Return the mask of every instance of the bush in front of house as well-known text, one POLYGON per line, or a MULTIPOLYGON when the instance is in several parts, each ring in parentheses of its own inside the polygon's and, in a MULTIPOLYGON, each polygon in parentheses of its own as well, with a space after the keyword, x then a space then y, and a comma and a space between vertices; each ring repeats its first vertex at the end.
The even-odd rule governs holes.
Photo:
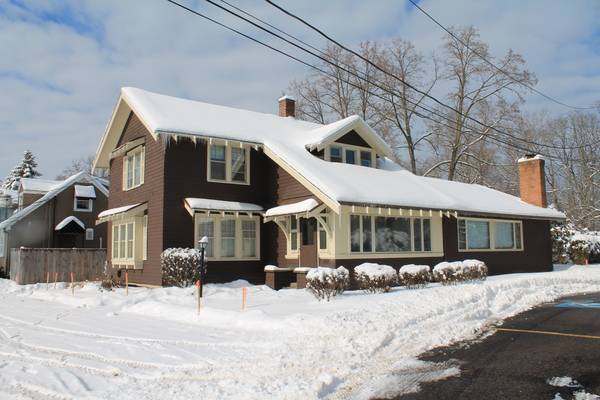
POLYGON ((600 236, 588 234, 576 234, 571 239, 569 249, 569 256, 572 262, 576 264, 583 265, 591 262, 595 262, 600 259, 600 236))
POLYGON ((404 286, 410 289, 424 287, 427 283, 431 281, 431 273, 429 265, 421 265, 409 264, 401 267, 398 274, 398 283, 402 286, 404 286))
POLYGON ((398 280, 398 275, 395 269, 392 266, 373 263, 364 263, 354 268, 354 277, 358 287, 363 290, 370 293, 375 293, 388 292, 392 286, 396 284, 398 280))
POLYGON ((570 255, 571 237, 577 232, 570 224, 558 223, 553 223, 550 230, 551 234, 552 248, 552 259, 553 263, 566 264, 570 261, 570 255))
POLYGON ((486 264, 482 261, 473 259, 461 261, 463 270, 462 275, 463 280, 472 281, 478 280, 482 281, 486 279, 488 275, 488 269, 486 264))
POLYGON ((163 251, 160 258, 161 262, 162 276, 162 282, 164 286, 171 286, 186 287, 194 285, 199 278, 199 274, 201 262, 201 251, 191 248, 170 248, 163 251))
POLYGON ((445 285, 453 284, 464 281, 483 280, 487 279, 488 269, 485 263, 479 260, 463 260, 465 261, 443 262, 436 265, 433 270, 433 276, 434 280, 445 285))
POLYGON ((333 297, 345 291, 349 286, 349 271, 342 266, 335 269, 333 268, 320 267, 312 268, 306 273, 306 288, 320 301, 325 299, 328 301, 333 297))

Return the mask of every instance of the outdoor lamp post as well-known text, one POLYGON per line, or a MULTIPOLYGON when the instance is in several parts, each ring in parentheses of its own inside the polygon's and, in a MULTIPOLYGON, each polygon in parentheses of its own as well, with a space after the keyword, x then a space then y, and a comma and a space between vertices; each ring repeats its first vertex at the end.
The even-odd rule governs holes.
POLYGON ((199 296, 202 297, 202 290, 205 278, 206 273, 205 254, 205 250, 208 243, 208 238, 205 236, 198 241, 201 252, 200 268, 199 275, 200 280, 199 291, 199 296))

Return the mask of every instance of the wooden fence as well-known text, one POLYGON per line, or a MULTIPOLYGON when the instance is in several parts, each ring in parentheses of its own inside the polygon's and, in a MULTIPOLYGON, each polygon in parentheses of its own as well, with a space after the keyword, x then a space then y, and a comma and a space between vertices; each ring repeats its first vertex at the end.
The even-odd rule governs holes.
POLYGON ((18 284, 28 284, 46 282, 47 273, 49 273, 50 281, 54 282, 55 276, 59 282, 70 281, 70 273, 73 272, 75 281, 96 280, 103 275, 106 258, 106 249, 93 249, 75 248, 71 249, 61 248, 12 248, 11 252, 10 265, 10 278, 18 284))

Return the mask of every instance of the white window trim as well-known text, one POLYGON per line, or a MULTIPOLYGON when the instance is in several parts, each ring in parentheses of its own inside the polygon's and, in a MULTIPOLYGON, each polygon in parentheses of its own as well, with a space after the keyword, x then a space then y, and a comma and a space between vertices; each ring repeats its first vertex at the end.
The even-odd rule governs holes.
POLYGON ((75 197, 74 199, 74 203, 73 210, 79 212, 92 212, 93 210, 93 199, 89 198, 90 199, 85 198, 81 198, 75 197), (87 200, 88 202, 88 207, 86 208, 78 208, 77 203, 77 201, 78 199, 83 200, 87 200))
MULTIPOLYGON (((493 219, 469 217, 460 217, 457 221, 457 245, 459 253, 460 252, 521 252, 525 250, 523 231, 523 222, 520 220, 513 220, 493 219), (468 226, 465 221, 465 241, 466 249, 460 249, 459 244, 460 237, 459 226, 459 221, 462 220, 484 221, 489 223, 489 238, 490 248, 484 249, 469 249, 468 242, 468 226), (515 247, 511 248, 495 248, 495 222, 501 222, 519 224, 520 232, 521 244, 520 248, 515 247)), ((513 228, 513 242, 516 246, 516 230, 513 228)))
MULTIPOLYGON (((319 253, 328 253, 331 246, 331 239, 328 234, 327 231, 320 221, 317 220, 317 249, 319 253), (321 232, 325 232, 326 239, 325 248, 321 248, 321 232)), ((329 217, 328 215, 323 215, 323 218, 329 223, 328 221, 329 217)))
POLYGON ((199 234, 198 224, 199 220, 204 220, 209 219, 213 220, 213 233, 214 237, 213 244, 213 257, 207 257, 207 261, 247 261, 260 260, 260 241, 261 232, 260 217, 256 215, 249 216, 245 214, 237 213, 219 213, 215 212, 207 213, 201 213, 199 212, 195 214, 194 223, 194 240, 195 248, 199 248, 198 242, 201 238, 199 234), (229 256, 221 257, 221 220, 236 220, 235 233, 235 249, 233 258, 229 256), (256 225, 256 255, 253 257, 242 257, 242 220, 253 220, 256 225))
POLYGON ((147 233, 148 223, 148 216, 146 213, 143 217, 142 222, 142 260, 146 261, 147 259, 147 243, 148 237, 147 233))
POLYGON ((350 213, 348 219, 348 248, 351 255, 363 255, 388 256, 392 255, 400 257, 409 254, 424 255, 428 255, 436 252, 433 251, 433 238, 430 230, 430 250, 426 251, 424 250, 424 234, 421 235, 422 247, 421 245, 422 250, 414 250, 414 223, 416 219, 421 220, 429 219, 430 223, 430 229, 432 229, 432 222, 430 217, 422 216, 402 216, 380 215, 379 214, 373 215, 368 214, 350 213), (406 251, 394 252, 375 251, 377 245, 376 241, 375 220, 377 217, 392 218, 397 218, 408 219, 410 222, 411 249, 406 251), (363 217, 371 217, 371 251, 363 251, 363 217), (351 219, 352 216, 359 216, 359 231, 360 251, 352 251, 352 244, 351 219))
POLYGON ((335 142, 328 146, 325 150, 325 161, 331 161, 331 147, 337 147, 341 148, 342 152, 342 163, 346 163, 346 150, 351 150, 355 152, 355 165, 361 166, 360 151, 366 151, 370 152, 371 156, 371 166, 368 168, 376 168, 376 152, 374 149, 367 147, 352 145, 335 142))
POLYGON ((291 228, 291 220, 292 216, 288 216, 286 222, 288 229, 289 236, 287 242, 287 251, 286 258, 297 258, 299 254, 300 250, 300 243, 301 239, 300 228, 300 218, 296 217, 296 228, 294 229, 291 228), (296 233, 296 250, 292 249, 292 233, 296 233))
POLYGON ((88 241, 93 241, 94 239, 94 233, 95 233, 93 228, 87 228, 85 231, 85 240, 88 241))
POLYGON ((0 257, 5 257, 6 248, 7 236, 6 232, 0 230, 0 257))
POLYGON ((232 164, 231 150, 234 146, 230 141, 211 141, 207 144, 207 181, 215 183, 223 183, 241 185, 250 185, 250 147, 241 143, 236 147, 244 149, 245 153, 245 170, 245 182, 232 181, 232 164), (225 170, 226 176, 224 180, 211 178, 211 149, 213 145, 225 146, 225 170))
MULTIPOLYGON (((112 222, 111 228, 111 261, 113 268, 117 267, 121 267, 139 269, 143 268, 143 243, 141 242, 143 238, 143 218, 145 217, 140 215, 135 217, 112 222), (114 230, 116 226, 120 236, 120 226, 132 224, 133 234, 133 240, 132 257, 114 257, 114 230)), ((129 228, 126 227, 125 237, 127 238, 127 229, 129 228)), ((121 241, 119 236, 118 241, 120 246, 121 241)), ((125 239, 125 247, 127 241, 125 239)))
MULTIPOLYGON (((144 185, 145 167, 145 145, 141 145, 126 153, 123 157, 123 175, 122 183, 123 191, 128 191, 144 185), (141 153, 140 158, 140 183, 136 185, 136 184, 130 187, 128 185, 128 170, 129 158, 137 153, 141 153)), ((135 182, 135 175, 132 181, 135 182)))

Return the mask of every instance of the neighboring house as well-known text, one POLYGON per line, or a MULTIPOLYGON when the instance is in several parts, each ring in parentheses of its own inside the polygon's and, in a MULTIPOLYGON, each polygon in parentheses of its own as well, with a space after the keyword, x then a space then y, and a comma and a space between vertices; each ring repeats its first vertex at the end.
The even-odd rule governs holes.
POLYGON ((16 211, 18 203, 18 195, 16 191, 5 189, 0 189, 0 222, 4 221, 9 217, 16 211))
POLYGON ((564 214, 546 207, 543 160, 538 157, 525 158, 520 162, 522 199, 482 186, 416 176, 391 161, 392 149, 360 118, 355 115, 325 126, 294 119, 294 100, 286 96, 279 100, 279 116, 230 108, 157 94, 134 88, 123 88, 97 152, 94 167, 111 170, 109 209, 100 214, 98 223, 109 222, 108 260, 115 270, 128 268, 131 283, 161 285, 160 253, 168 247, 194 247, 202 236, 208 236, 208 280, 225 281, 241 278, 264 283, 264 265, 275 264, 281 268, 343 265, 350 268, 367 261, 399 266, 411 263, 434 264, 442 260, 481 259, 487 263, 492 274, 521 271, 544 271, 552 269, 549 221, 564 219, 564 214))
POLYGON ((106 228, 94 225, 99 211, 108 208, 108 190, 101 180, 85 172, 80 172, 63 181, 51 181, 27 178, 21 179, 18 193, 20 209, 0 224, 0 270, 7 270, 9 265, 10 249, 19 247, 42 248, 106 248, 106 228))

